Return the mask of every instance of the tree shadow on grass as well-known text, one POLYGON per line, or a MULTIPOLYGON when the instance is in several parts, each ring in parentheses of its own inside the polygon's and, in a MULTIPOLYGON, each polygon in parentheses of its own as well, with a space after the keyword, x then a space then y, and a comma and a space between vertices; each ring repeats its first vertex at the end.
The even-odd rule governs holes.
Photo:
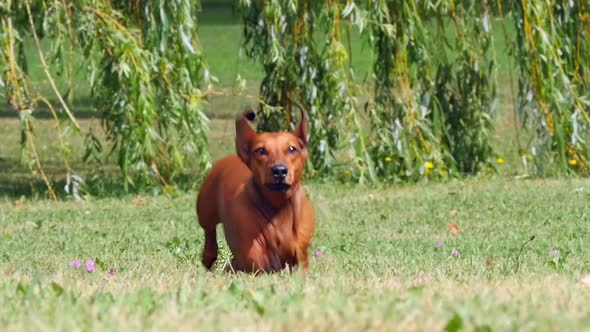
MULTIPOLYGON (((23 197, 37 199, 47 199, 51 198, 47 185, 40 174, 36 170, 32 171, 18 160, 13 158, 0 157, 0 197, 4 197, 12 199, 18 199, 23 197)), ((104 197, 117 197, 127 194, 118 175, 114 173, 100 177, 95 177, 89 180, 79 189, 79 193, 83 195, 88 193, 93 196, 104 197)), ((50 162, 44 162, 43 166, 56 195, 59 200, 68 200, 74 198, 71 193, 66 192, 67 179, 65 172, 60 165, 55 165, 50 162)), ((89 171, 85 171, 84 173, 85 177, 89 171)))
MULTIPOLYGON (((78 187, 78 192, 81 197, 90 196, 97 198, 116 197, 139 194, 154 195, 164 194, 174 196, 179 193, 193 191, 199 188, 202 179, 191 172, 184 173, 176 177, 176 183, 174 187, 167 188, 157 185, 138 187, 131 187, 126 190, 118 170, 113 169, 98 176, 90 176, 88 171, 80 173, 85 179, 84 184, 78 187)), ((0 157, 0 198, 17 199, 25 198, 30 199, 50 199, 51 195, 45 182, 39 174, 35 174, 20 164, 18 160, 0 157)), ((66 186, 70 185, 63 171, 52 172, 51 168, 47 166, 46 170, 50 181, 58 200, 75 200, 74 194, 66 192, 66 186)))

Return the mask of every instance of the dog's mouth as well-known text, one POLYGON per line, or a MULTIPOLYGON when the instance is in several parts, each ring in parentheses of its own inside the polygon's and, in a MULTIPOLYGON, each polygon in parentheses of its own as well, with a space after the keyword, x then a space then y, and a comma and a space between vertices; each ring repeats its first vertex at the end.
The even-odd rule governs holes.
POLYGON ((283 192, 285 192, 289 190, 291 186, 288 184, 284 182, 277 182, 275 183, 270 183, 266 184, 266 187, 272 191, 283 192))

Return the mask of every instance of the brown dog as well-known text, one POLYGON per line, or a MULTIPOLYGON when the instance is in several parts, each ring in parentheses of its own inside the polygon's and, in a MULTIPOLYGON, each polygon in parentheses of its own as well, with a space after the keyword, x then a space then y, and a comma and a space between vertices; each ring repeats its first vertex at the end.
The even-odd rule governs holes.
POLYGON ((263 272, 279 271, 287 267, 291 268, 302 264, 305 272, 308 267, 308 249, 314 228, 314 211, 299 182, 308 156, 308 120, 306 111, 298 104, 302 114, 301 121, 294 133, 286 132, 257 133, 250 127, 248 120, 253 121, 257 115, 252 111, 246 111, 238 115, 236 122, 236 146, 237 154, 223 158, 216 163, 202 185, 197 201, 197 211, 199 222, 205 233, 205 242, 202 262, 207 269, 211 268, 218 255, 218 248, 216 236, 216 224, 222 223, 226 239, 233 255, 231 267, 234 271, 263 272))

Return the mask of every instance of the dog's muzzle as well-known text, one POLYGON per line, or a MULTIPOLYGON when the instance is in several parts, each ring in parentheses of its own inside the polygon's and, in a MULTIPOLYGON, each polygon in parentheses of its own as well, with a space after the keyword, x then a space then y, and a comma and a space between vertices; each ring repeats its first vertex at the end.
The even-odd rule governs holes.
POLYGON ((285 182, 286 178, 288 174, 288 167, 283 164, 277 164, 271 167, 271 173, 275 182, 266 185, 270 190, 277 191, 287 191, 291 186, 285 182))

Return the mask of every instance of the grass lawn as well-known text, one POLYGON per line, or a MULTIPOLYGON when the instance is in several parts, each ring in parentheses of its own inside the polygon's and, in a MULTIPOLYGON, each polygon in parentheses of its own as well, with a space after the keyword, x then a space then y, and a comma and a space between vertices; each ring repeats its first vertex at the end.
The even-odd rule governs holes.
MULTIPOLYGON (((321 257, 312 256, 310 274, 304 280, 298 275, 280 274, 257 277, 206 272, 198 262, 202 244, 202 231, 198 228, 194 211, 194 192, 176 198, 136 196, 75 202, 22 201, 19 207, 10 199, 0 200, 0 326, 7 330, 222 330, 239 327, 244 330, 440 330, 452 321, 469 329, 514 330, 584 330, 590 326, 590 290, 580 283, 581 276, 590 272, 590 230, 586 225, 589 214, 590 180, 494 181, 471 180, 401 188, 367 189, 335 184, 309 184, 308 188, 317 210, 317 229, 311 248, 312 252, 321 251, 321 257), (84 260, 94 258, 99 264, 93 274, 85 271, 84 260), (449 229, 447 222, 454 222, 460 231, 455 237, 449 229), (74 259, 83 261, 80 268, 67 267, 74 259), (460 252, 456 258, 451 252, 455 248, 460 252), (117 271, 111 276, 106 272, 112 268, 117 271), (553 248, 559 248, 555 256, 550 253, 553 248), (535 239, 524 246, 533 235, 535 239)), ((224 246, 222 259, 228 258, 224 246)))

